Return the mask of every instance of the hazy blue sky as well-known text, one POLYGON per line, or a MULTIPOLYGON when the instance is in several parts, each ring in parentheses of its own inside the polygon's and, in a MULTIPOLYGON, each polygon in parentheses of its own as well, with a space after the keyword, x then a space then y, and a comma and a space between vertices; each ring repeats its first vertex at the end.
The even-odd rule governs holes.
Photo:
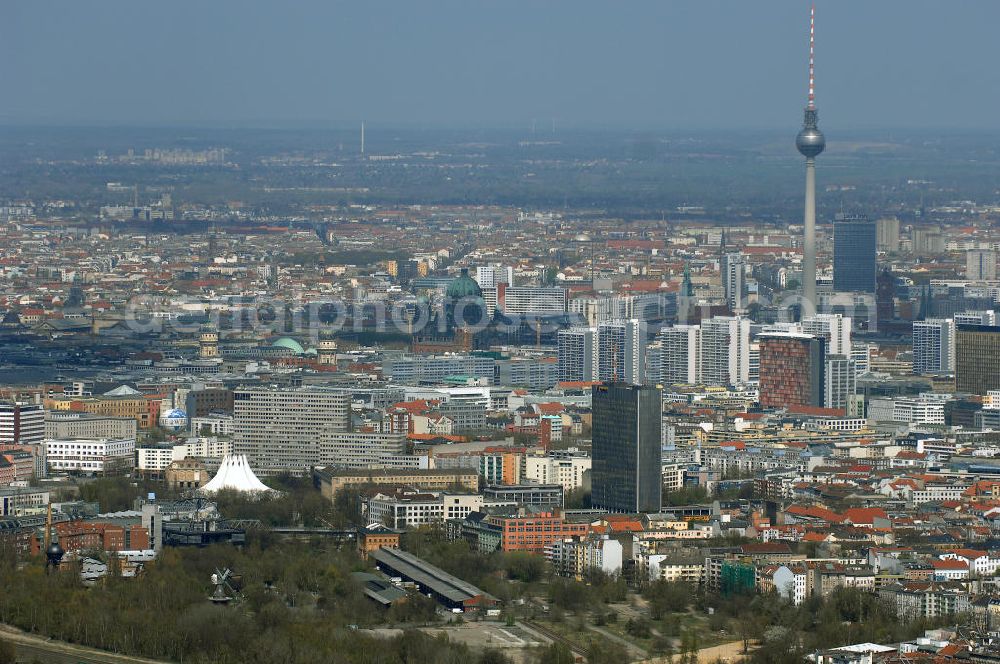
MULTIPOLYGON (((799 124, 805 95, 808 2, 691 0, 383 1, 288 0, 255 2, 244 0, 84 1, 6 0, 0 4, 0 123, 38 123, 239 126, 354 126, 363 119, 374 125, 467 126, 529 126, 533 117, 546 127, 553 117, 563 127, 615 126, 630 128, 784 127, 799 124)), ((1000 41, 994 35, 1000 20, 998 0, 819 0, 817 40, 818 103, 825 128, 906 127, 1000 128, 1000 41)))

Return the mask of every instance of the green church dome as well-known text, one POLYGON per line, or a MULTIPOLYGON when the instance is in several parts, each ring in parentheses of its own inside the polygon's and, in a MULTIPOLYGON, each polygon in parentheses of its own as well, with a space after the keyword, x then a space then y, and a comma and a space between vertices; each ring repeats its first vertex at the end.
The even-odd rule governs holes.
POLYGON ((287 337, 281 337, 272 343, 271 346, 275 348, 285 348, 293 352, 294 354, 299 355, 303 354, 304 350, 301 344, 293 338, 287 337))
POLYGON ((482 298, 482 290, 476 281, 469 276, 467 268, 462 268, 460 276, 451 282, 448 286, 446 292, 447 297, 451 299, 458 299, 471 297, 478 298, 482 298))

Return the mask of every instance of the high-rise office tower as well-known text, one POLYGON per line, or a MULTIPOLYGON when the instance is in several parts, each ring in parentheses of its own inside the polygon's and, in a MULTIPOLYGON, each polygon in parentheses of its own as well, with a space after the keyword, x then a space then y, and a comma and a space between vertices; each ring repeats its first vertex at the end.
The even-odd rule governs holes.
POLYGON ((233 451, 237 454, 246 454, 255 470, 261 473, 304 472, 321 462, 321 436, 329 432, 346 432, 350 428, 351 396, 350 391, 315 387, 287 388, 261 387, 243 387, 234 391, 233 451))
POLYGON ((750 342, 748 353, 748 380, 751 382, 759 382, 760 358, 760 345, 756 338, 750 342))
POLYGON ((651 343, 646 345, 645 354, 645 369, 644 378, 641 384, 654 385, 658 385, 662 383, 662 343, 658 337, 651 343))
POLYGON ((722 255, 720 262, 720 272, 727 304, 731 312, 739 312, 745 309, 747 292, 746 281, 746 260, 740 253, 727 253, 722 255))
POLYGON ((868 343, 852 343, 851 358, 854 363, 857 377, 871 371, 871 359, 873 352, 877 349, 876 345, 868 343))
POLYGON ((876 288, 877 257, 876 238, 876 225, 866 217, 859 215, 837 215, 834 224, 834 290, 840 292, 865 292, 874 293, 876 288))
POLYGON ((597 325, 602 322, 619 319, 660 320, 664 317, 673 304, 670 299, 659 294, 644 294, 619 296, 575 298, 569 301, 568 308, 569 312, 578 316, 589 325, 597 325))
POLYGON ((760 345, 760 405, 765 408, 786 408, 792 406, 803 406, 822 407, 824 403, 825 369, 825 340, 810 335, 790 333, 767 333, 758 337, 760 345))
POLYGON ((825 137, 818 127, 818 113, 815 103, 814 48, 815 41, 815 7, 810 12, 808 97, 804 115, 803 127, 796 137, 796 148, 806 159, 806 186, 805 191, 802 290, 804 305, 804 312, 811 313, 816 308, 816 288, 815 205, 815 159, 825 149, 825 137))
POLYGON ((44 442, 45 436, 45 411, 42 405, 38 404, 11 401, 9 402, 0 402, 0 450, 3 446, 18 445, 38 445, 44 442))
POLYGON ((825 376, 824 374, 823 406, 827 408, 844 409, 847 415, 854 415, 852 411, 856 389, 857 372, 854 360, 848 356, 836 354, 826 356, 825 376))
POLYGON ((0 451, 11 450, 20 450, 31 453, 35 478, 43 478, 47 476, 46 452, 46 433, 45 410, 41 404, 12 401, 0 401, 0 451))
POLYGON ((554 313, 562 313, 567 311, 567 289, 558 287, 509 286, 501 281, 496 287, 496 308, 506 314, 512 315, 554 313))
POLYGON ((660 511, 662 494, 661 459, 662 394, 657 387, 612 383, 593 387, 592 396, 593 430, 591 483, 593 506, 611 511, 631 513, 660 511))
POLYGON ((929 226, 927 227, 913 228, 911 232, 912 251, 917 254, 923 255, 934 254, 939 254, 945 252, 945 237, 939 226, 929 226))
POLYGON ((701 325, 701 364, 702 382, 707 385, 726 386, 746 383, 749 379, 750 320, 736 316, 731 317, 716 317, 703 321, 701 325))
POLYGON ((643 322, 635 319, 608 321, 600 324, 597 329, 598 351, 598 379, 604 382, 622 381, 634 384, 642 384, 645 374, 645 358, 646 340, 643 322))
POLYGON ((598 359, 597 328, 592 327, 574 327, 564 330, 560 330, 557 334, 558 358, 558 372, 560 381, 597 381, 598 359))
POLYGON ((803 333, 823 338, 826 342, 827 353, 833 355, 850 355, 851 351, 852 317, 846 317, 841 314, 817 314, 804 318, 801 322, 801 328, 803 333))
POLYGON ((953 319, 956 326, 961 325, 976 325, 995 326, 997 321, 996 312, 991 310, 982 310, 980 311, 967 311, 956 313, 953 319))
POLYGON ((980 395, 986 395, 988 391, 1000 389, 1000 327, 988 326, 962 325, 956 329, 956 350, 955 357, 956 391, 980 395))
POLYGON ((477 266, 476 271, 475 280, 483 290, 496 287, 499 283, 505 283, 513 287, 513 268, 500 266, 488 265, 486 266, 477 266))
POLYGON ((898 218, 891 217, 878 219, 876 223, 877 247, 878 251, 894 252, 899 250, 899 241, 900 243, 899 230, 900 224, 898 218))
POLYGON ((996 252, 989 250, 981 250, 977 249, 967 251, 966 256, 966 279, 971 280, 995 280, 997 277, 997 259, 996 252))
POLYGON ((896 280, 889 267, 883 267, 879 272, 876 278, 876 322, 879 327, 895 318, 895 302, 896 280))
POLYGON ((700 327, 696 325, 679 325, 662 328, 659 336, 661 347, 660 353, 661 363, 661 370, 660 379, 664 386, 681 383, 694 384, 701 382, 701 350, 700 327))
POLYGON ((955 353, 955 330, 954 321, 950 319, 929 319, 922 321, 915 321, 912 327, 913 373, 919 375, 927 374, 948 373, 954 371, 955 353))

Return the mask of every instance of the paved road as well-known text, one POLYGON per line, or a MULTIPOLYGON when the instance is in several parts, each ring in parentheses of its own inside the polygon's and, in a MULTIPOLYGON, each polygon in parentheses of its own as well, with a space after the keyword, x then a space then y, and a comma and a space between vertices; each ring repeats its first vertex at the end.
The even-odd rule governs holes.
POLYGON ((0 637, 14 644, 17 650, 18 662, 28 662, 37 659, 47 664, 163 664, 156 660, 121 655, 83 646, 50 640, 44 637, 27 633, 6 625, 0 625, 0 637))

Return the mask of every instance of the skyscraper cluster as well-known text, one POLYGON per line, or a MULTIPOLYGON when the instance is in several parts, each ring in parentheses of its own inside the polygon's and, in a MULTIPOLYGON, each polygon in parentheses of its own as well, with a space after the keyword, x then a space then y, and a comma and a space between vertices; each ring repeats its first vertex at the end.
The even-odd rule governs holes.
POLYGON ((576 327, 560 331, 557 336, 559 374, 560 380, 581 381, 623 382, 638 384, 645 382, 646 356, 647 343, 644 323, 636 319, 606 321, 594 327, 576 327))

